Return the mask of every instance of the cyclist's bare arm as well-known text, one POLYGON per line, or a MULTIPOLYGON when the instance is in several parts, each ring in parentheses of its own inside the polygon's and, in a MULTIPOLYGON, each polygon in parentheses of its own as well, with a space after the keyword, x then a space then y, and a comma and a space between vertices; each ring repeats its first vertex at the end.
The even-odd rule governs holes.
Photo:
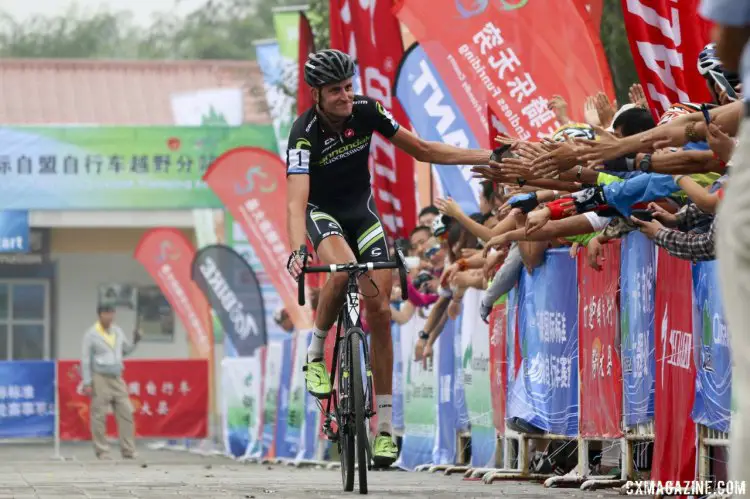
POLYGON ((403 127, 399 127, 398 132, 389 140, 396 146, 410 155, 418 161, 433 164, 462 165, 487 165, 489 161, 492 151, 479 149, 464 149, 438 142, 426 141, 420 138, 403 127))
POLYGON ((298 250, 302 245, 306 244, 306 212, 310 181, 308 175, 289 175, 287 178, 287 222, 288 239, 292 250, 298 250))

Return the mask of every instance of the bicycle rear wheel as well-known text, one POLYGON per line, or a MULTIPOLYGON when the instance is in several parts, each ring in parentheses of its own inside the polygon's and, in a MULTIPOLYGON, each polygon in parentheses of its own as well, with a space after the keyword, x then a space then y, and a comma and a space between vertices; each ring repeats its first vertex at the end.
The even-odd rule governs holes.
POLYGON ((362 336, 356 332, 349 335, 351 360, 350 365, 351 369, 350 398, 354 405, 354 424, 356 431, 356 447, 358 464, 359 486, 360 494, 368 494, 367 477, 367 473, 369 466, 368 451, 369 441, 365 421, 365 402, 362 373, 361 350, 361 340, 362 336))

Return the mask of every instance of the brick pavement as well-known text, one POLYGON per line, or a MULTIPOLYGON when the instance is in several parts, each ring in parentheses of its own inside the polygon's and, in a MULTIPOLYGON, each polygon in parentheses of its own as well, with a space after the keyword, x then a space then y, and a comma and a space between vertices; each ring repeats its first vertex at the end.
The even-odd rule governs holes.
MULTIPOLYGON (((52 446, 35 444, 22 445, 2 443, 0 447, 0 498, 41 498, 45 499, 92 498, 107 499, 133 497, 152 499, 167 499, 172 497, 261 499, 266 498, 337 498, 348 495, 341 490, 340 472, 320 469, 300 469, 279 465, 242 464, 219 456, 207 457, 184 452, 150 450, 144 446, 139 446, 139 458, 135 461, 120 460, 113 448, 113 462, 96 461, 88 444, 65 444, 61 451, 64 461, 54 460, 52 446)), ((614 495, 610 491, 585 492, 575 489, 545 489, 537 483, 497 483, 493 485, 464 481, 460 475, 447 477, 440 474, 392 472, 369 472, 370 497, 444 498, 457 499, 508 496, 520 498, 555 497, 585 497, 593 499, 614 495)))

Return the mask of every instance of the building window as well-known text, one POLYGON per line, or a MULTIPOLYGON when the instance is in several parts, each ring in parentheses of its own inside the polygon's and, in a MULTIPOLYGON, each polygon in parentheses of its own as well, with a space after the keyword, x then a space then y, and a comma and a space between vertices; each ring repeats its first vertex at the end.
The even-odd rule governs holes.
POLYGON ((49 359, 50 353, 50 313, 49 282, 44 280, 0 280, 0 360, 36 360, 49 359))

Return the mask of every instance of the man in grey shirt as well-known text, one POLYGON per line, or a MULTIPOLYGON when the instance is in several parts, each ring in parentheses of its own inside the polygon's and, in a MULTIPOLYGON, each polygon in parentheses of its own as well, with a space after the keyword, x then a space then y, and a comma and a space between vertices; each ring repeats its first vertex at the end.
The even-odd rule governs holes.
POLYGON ((123 457, 127 459, 135 458, 135 449, 133 415, 133 407, 130 401, 126 384, 121 376, 124 368, 123 358, 131 353, 140 339, 139 331, 135 331, 133 343, 128 340, 121 329, 113 323, 114 315, 114 308, 106 305, 100 305, 97 310, 99 320, 84 334, 82 351, 81 366, 84 393, 91 397, 90 422, 93 443, 97 458, 106 460, 110 459, 106 431, 106 419, 109 408, 112 407, 116 418, 120 441, 120 450, 123 457))

